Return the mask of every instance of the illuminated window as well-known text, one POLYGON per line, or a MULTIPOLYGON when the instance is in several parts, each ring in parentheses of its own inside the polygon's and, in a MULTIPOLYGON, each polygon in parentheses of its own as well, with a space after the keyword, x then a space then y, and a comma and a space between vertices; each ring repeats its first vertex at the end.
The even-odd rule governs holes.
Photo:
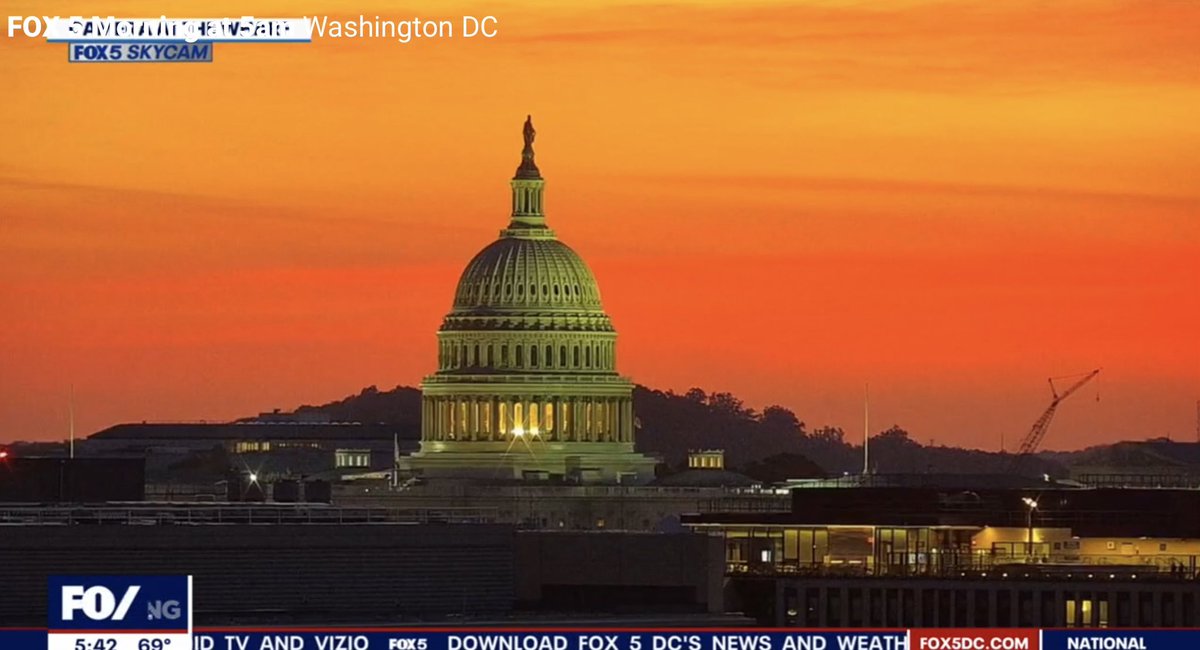
POLYGON ((337 449, 335 452, 335 466, 338 468, 362 468, 369 467, 370 463, 370 450, 360 449, 337 449))
POLYGON ((553 404, 547 402, 544 406, 544 415, 542 421, 542 425, 545 431, 549 432, 553 431, 554 419, 554 413, 553 404))

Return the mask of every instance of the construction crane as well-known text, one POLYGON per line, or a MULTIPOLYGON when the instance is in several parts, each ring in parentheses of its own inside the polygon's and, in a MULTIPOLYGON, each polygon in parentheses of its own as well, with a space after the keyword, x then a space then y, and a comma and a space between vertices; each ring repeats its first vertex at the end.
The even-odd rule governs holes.
POLYGON ((1100 368, 1082 375, 1073 375, 1058 377, 1052 377, 1048 379, 1053 397, 1051 403, 1033 425, 1030 431, 1026 434, 1010 464, 1010 472, 1015 471, 1027 457, 1035 452, 1044 438, 1058 406, 1068 397, 1077 391, 1100 373, 1100 368), (1054 383, 1056 379, 1060 381, 1066 379, 1077 379, 1060 393, 1054 383))

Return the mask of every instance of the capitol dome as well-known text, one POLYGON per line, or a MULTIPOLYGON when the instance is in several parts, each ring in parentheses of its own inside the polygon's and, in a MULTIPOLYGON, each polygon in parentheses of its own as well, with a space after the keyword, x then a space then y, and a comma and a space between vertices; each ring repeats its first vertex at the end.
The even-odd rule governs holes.
POLYGON ((481 250, 468 264, 459 281, 453 305, 453 314, 463 314, 496 310, 552 312, 601 311, 600 295, 595 278, 585 263, 574 250, 556 239, 548 229, 537 238, 504 232, 501 238, 481 250))
POLYGON ((543 207, 544 181, 534 161, 532 121, 526 120, 521 164, 510 182, 512 197, 510 220, 497 239, 471 258, 459 280, 452 305, 438 331, 438 368, 422 382, 422 448, 397 465, 416 476, 520 481, 530 478, 582 482, 644 483, 652 479, 655 461, 634 451, 635 420, 632 407, 632 381, 616 372, 616 332, 602 306, 596 279, 582 258, 547 227, 543 207))

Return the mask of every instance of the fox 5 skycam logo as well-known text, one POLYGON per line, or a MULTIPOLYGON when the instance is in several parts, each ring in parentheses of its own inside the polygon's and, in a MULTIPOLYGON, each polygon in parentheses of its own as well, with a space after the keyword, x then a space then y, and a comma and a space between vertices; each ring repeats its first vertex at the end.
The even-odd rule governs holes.
POLYGON ((191 576, 57 576, 51 578, 49 588, 49 628, 60 630, 122 630, 189 631, 191 616, 191 576))

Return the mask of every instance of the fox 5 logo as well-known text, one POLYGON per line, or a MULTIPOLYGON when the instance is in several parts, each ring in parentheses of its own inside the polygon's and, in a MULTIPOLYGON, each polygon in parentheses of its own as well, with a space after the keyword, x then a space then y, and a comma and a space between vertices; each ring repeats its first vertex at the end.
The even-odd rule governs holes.
POLYGON ((187 606, 190 589, 190 578, 160 577, 137 578, 130 577, 57 579, 51 585, 51 627, 72 627, 100 624, 106 627, 130 626, 155 628, 159 626, 177 627, 181 624, 186 625, 187 606), (56 595, 58 612, 53 610, 56 595))
MULTIPOLYGON (((119 601, 111 590, 101 586, 64 585, 62 589, 62 620, 67 621, 74 620, 75 613, 82 613, 87 619, 100 621, 104 620, 124 621, 141 588, 135 585, 126 589, 119 601)), ((181 605, 178 599, 147 601, 147 620, 178 620, 181 615, 181 605)))

